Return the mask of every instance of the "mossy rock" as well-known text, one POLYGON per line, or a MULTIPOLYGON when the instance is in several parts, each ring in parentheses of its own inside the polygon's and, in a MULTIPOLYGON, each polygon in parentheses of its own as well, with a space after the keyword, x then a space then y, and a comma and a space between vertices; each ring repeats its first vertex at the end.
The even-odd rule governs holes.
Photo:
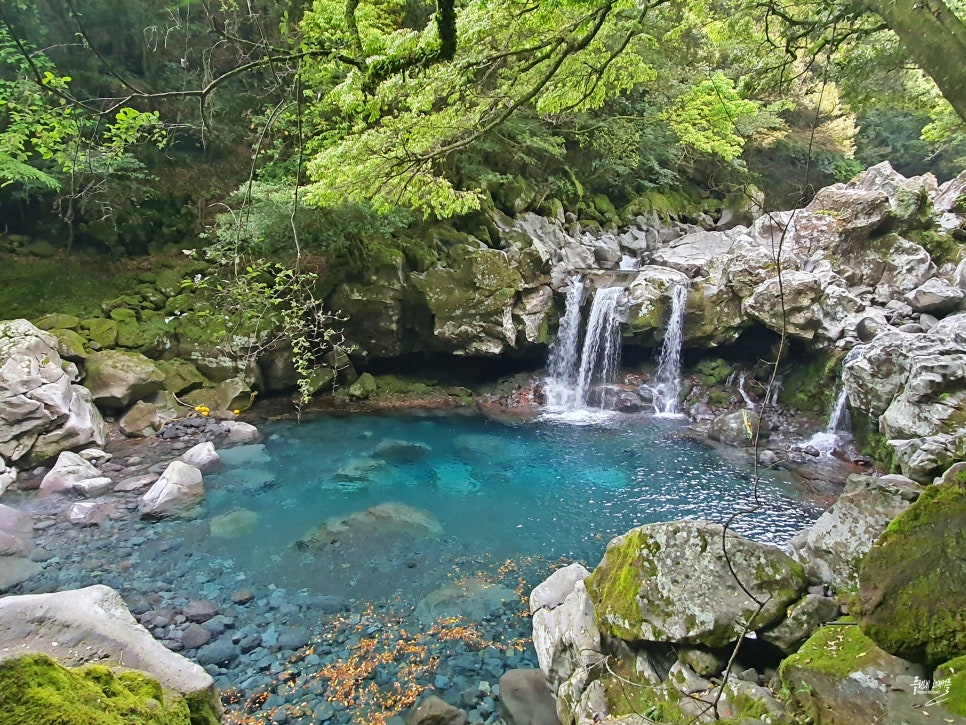
POLYGON ((833 355, 820 355, 803 364, 797 364, 788 372, 783 375, 783 383, 779 393, 779 398, 782 403, 794 410, 825 416, 830 408, 835 394, 839 371, 839 359, 833 355))
POLYGON ((719 386, 725 384, 733 371, 731 364, 721 358, 714 358, 700 361, 695 367, 694 371, 704 385, 709 386, 719 386))
POLYGON ((437 386, 437 382, 430 380, 421 380, 402 377, 391 375, 376 376, 376 381, 377 389, 379 394, 393 395, 405 395, 424 394, 433 391, 437 386))
POLYGON ((78 317, 61 313, 51 313, 39 319, 34 322, 35 326, 42 330, 68 329, 76 331, 80 325, 80 321, 78 317))
POLYGON ((88 318, 81 322, 82 329, 86 330, 88 339, 97 345, 99 349, 107 349, 112 348, 117 344, 118 326, 115 320, 104 318, 88 318))
POLYGON ((820 628, 803 645, 799 651, 784 660, 779 669, 781 688, 795 707, 812 722, 822 725, 867 725, 872 722, 885 722, 890 704, 890 690, 902 679, 925 676, 924 668, 895 657, 878 648, 851 620, 846 618, 820 628))
POLYGON ((126 294, 103 301, 101 305, 102 311, 113 319, 121 319, 110 313, 117 310, 126 309, 132 311, 141 307, 141 301, 137 296, 126 294))
POLYGON ((863 631, 885 650, 897 656, 932 667, 966 653, 966 503, 966 470, 945 483, 926 487, 916 502, 892 521, 860 565, 857 619, 863 631))
POLYGON ((941 665, 935 671, 933 678, 934 684, 948 679, 948 696, 943 703, 946 709, 953 713, 962 717, 966 717, 966 654, 941 665))
POLYGON ((195 718, 185 697, 176 693, 165 692, 157 681, 138 671, 124 670, 116 673, 106 666, 90 665, 77 668, 65 668, 44 654, 28 654, 0 662, 0 718, 4 722, 37 725, 184 725, 218 722, 213 713, 195 718))
POLYGON ((756 630, 775 624, 786 616, 786 607, 799 598, 805 589, 805 575, 802 566, 777 549, 750 541, 730 532, 726 538, 727 558, 723 550, 724 531, 720 525, 704 521, 676 521, 642 526, 614 539, 609 543, 602 561, 585 582, 601 632, 628 641, 658 641, 714 647, 728 646, 742 635, 741 622, 753 621, 756 630), (766 604, 760 608, 747 592, 766 604))
POLYGON ((189 362, 181 360, 172 360, 170 361, 157 361, 157 366, 164 376, 164 389, 174 394, 178 394, 211 385, 210 381, 202 375, 194 365, 189 362))
POLYGON ((357 380, 350 387, 348 392, 350 397, 365 400, 376 394, 377 390, 377 383, 374 377, 370 373, 366 372, 361 374, 357 380))
POLYGON ((73 329, 62 329, 56 328, 49 331, 56 338, 58 354, 65 359, 75 361, 82 361, 90 354, 86 347, 86 339, 73 329))

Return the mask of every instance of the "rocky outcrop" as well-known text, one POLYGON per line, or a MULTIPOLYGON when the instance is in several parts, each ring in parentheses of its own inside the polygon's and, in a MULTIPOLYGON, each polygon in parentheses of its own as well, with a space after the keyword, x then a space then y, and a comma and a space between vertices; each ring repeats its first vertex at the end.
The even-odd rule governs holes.
POLYGON ((40 565, 29 558, 34 547, 32 519, 29 514, 0 503, 0 593, 38 573, 40 565))
POLYGON ((87 460, 78 454, 67 451, 60 454, 54 465, 41 481, 40 488, 41 492, 48 493, 76 492, 86 496, 98 496, 113 485, 108 477, 105 483, 102 479, 106 478, 98 469, 87 460))
POLYGON ((209 723, 219 722, 221 706, 212 678, 198 665, 168 650, 134 619, 117 592, 102 584, 81 589, 48 594, 3 597, 0 601, 0 649, 7 657, 27 652, 44 653, 65 666, 72 667, 91 662, 121 666, 142 671, 158 681, 162 687, 184 695, 191 711, 192 722, 209 723))
POLYGON ((908 508, 919 496, 922 488, 914 482, 901 476, 892 475, 883 477, 852 475, 835 504, 822 515, 813 526, 797 535, 791 542, 791 547, 801 561, 806 562, 810 575, 836 589, 847 589, 856 586, 858 568, 861 560, 893 519, 908 508))
POLYGON ((966 654, 966 565, 966 473, 961 469, 944 482, 925 488, 921 497, 891 523, 865 557, 859 570, 858 610, 856 616, 862 631, 891 654, 926 665, 930 670, 941 663, 966 654))
POLYGON ((76 366, 62 359, 58 353, 56 339, 24 320, 0 322, 0 456, 10 462, 31 462, 44 460, 66 450, 92 443, 103 446, 106 433, 105 425, 87 390, 76 383, 78 376, 76 366))
POLYGON ((659 641, 719 647, 730 644, 743 635, 743 622, 755 629, 764 628, 784 618, 787 607, 801 596, 806 586, 803 567, 775 548, 754 543, 730 532, 725 536, 721 525, 700 521, 676 521, 642 526, 612 540, 600 564, 586 583, 602 631, 625 640, 659 641))

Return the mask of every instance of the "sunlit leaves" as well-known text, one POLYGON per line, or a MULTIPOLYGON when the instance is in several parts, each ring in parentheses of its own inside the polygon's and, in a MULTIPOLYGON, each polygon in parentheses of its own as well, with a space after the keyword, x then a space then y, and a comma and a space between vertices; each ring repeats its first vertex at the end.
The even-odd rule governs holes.
POLYGON ((680 140, 682 144, 702 153, 717 156, 726 161, 732 161, 741 154, 745 142, 742 127, 757 116, 759 108, 757 103, 740 97, 731 80, 720 73, 715 73, 694 87, 686 94, 665 114, 665 118, 680 140))

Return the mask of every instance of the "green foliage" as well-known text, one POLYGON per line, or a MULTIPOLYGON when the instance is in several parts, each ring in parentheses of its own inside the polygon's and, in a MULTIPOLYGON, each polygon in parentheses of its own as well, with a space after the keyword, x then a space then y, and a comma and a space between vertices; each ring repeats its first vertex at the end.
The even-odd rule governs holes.
POLYGON ((214 266, 210 272, 184 281, 184 287, 207 293, 212 301, 211 307, 195 309, 196 314, 213 316, 216 326, 224 325, 229 334, 223 337, 235 358, 256 362, 265 351, 287 345, 291 348, 301 403, 308 402, 313 392, 313 377, 324 365, 327 354, 340 349, 343 339, 340 325, 344 320, 339 313, 326 311, 315 293, 319 274, 294 266, 250 256, 237 245, 221 244, 209 247, 205 253, 214 266))
POLYGON ((683 144, 701 153, 719 157, 725 161, 733 161, 741 154, 746 139, 741 130, 750 124, 758 114, 759 106, 755 102, 741 98, 732 80, 717 72, 689 90, 666 113, 665 118, 683 144))

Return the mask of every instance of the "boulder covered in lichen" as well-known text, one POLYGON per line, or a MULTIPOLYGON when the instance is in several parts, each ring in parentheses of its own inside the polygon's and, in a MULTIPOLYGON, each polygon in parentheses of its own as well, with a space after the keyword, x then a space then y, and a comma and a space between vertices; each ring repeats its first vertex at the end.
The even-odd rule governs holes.
POLYGON ((961 472, 943 483, 926 488, 916 503, 891 523, 862 562, 859 574, 859 607, 857 617, 862 630, 885 650, 899 656, 931 667, 966 653, 966 504, 966 472, 961 472))
POLYGON ((753 629, 762 629, 781 620, 790 604, 798 600, 805 590, 804 567, 774 547, 753 542, 729 531, 726 535, 721 525, 702 521, 677 521, 641 526, 611 540, 600 564, 585 582, 602 632, 629 641, 656 641, 722 647, 741 638, 746 623, 753 629))

